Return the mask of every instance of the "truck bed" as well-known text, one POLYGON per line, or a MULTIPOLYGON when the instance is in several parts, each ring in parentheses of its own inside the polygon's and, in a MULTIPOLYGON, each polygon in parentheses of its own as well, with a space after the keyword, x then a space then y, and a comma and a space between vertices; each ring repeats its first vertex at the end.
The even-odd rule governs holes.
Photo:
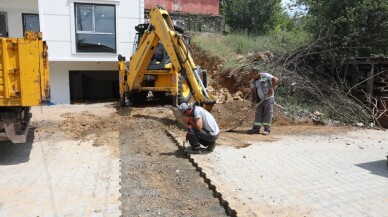
POLYGON ((26 38, 0 38, 0 107, 17 106, 32 106, 41 105, 44 100, 49 100, 49 73, 47 53, 47 46, 42 40, 41 34, 27 33, 26 38))

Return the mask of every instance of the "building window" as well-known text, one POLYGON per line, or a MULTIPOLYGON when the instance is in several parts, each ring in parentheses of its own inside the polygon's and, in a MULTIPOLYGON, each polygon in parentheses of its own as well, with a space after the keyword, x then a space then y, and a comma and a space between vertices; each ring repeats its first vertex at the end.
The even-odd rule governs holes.
POLYGON ((0 37, 8 37, 8 32, 7 17, 7 13, 5 12, 0 12, 0 37))
POLYGON ((27 14, 23 13, 22 15, 23 23, 23 34, 27 33, 26 32, 26 31, 39 32, 40 30, 39 19, 39 15, 37 14, 27 14))
POLYGON ((76 40, 76 48, 77 52, 84 53, 92 52, 105 53, 116 53, 116 37, 115 10, 115 6, 111 5, 83 4, 75 4, 76 40))

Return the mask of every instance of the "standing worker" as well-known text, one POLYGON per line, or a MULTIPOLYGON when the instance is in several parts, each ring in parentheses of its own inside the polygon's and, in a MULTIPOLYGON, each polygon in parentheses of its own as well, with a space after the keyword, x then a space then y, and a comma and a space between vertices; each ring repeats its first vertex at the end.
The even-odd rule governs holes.
POLYGON ((277 87, 279 83, 279 79, 271 74, 267 73, 256 68, 254 68, 249 72, 249 76, 252 80, 252 86, 253 90, 252 91, 253 95, 252 100, 255 106, 256 111, 255 114, 255 118, 252 130, 250 130, 249 134, 259 134, 261 126, 265 128, 263 134, 267 136, 270 132, 270 129, 272 121, 274 101, 274 91, 277 87))
POLYGON ((186 153, 193 154, 202 154, 200 145, 205 146, 207 151, 213 151, 215 147, 215 143, 218 137, 219 132, 219 128, 214 118, 208 111, 203 108, 199 106, 191 106, 186 103, 182 103, 178 108, 182 115, 187 118, 188 130, 186 136, 186 141, 189 141, 190 147, 185 150, 186 153))

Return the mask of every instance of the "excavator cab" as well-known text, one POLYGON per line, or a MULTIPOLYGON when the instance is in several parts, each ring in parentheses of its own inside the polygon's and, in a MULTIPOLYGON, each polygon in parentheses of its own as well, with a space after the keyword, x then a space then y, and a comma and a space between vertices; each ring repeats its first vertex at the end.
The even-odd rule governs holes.
MULTIPOLYGON (((148 67, 149 70, 158 69, 171 68, 171 66, 167 65, 167 64, 171 63, 170 59, 162 43, 160 41, 154 50, 154 51, 153 55, 149 64, 148 67)), ((137 31, 134 42, 133 51, 134 54, 137 51, 140 41, 145 32, 148 28, 150 24, 148 23, 143 23, 145 24, 140 24, 136 26, 135 27, 136 32, 137 31)), ((176 25, 174 25, 174 27, 175 31, 183 35, 184 33, 184 29, 176 25)), ((190 39, 188 36, 184 36, 185 40, 189 43, 190 39)))

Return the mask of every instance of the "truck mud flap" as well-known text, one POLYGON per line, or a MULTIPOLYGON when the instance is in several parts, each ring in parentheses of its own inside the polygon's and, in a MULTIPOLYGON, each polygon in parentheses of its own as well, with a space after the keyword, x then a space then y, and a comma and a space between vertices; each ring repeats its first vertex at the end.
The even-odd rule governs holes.
POLYGON ((23 122, 20 117, 14 113, 2 113, 1 116, 2 121, 5 132, 7 138, 13 142, 11 143, 25 143, 26 141, 29 127, 31 118, 31 113, 27 112, 24 117, 23 122))

